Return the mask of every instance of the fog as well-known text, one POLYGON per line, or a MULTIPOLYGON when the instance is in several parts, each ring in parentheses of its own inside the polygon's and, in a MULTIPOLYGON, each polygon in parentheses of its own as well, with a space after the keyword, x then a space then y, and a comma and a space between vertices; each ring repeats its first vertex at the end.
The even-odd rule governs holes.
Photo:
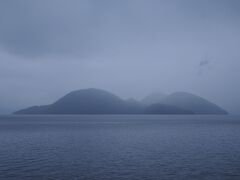
POLYGON ((199 95, 223 107, 231 113, 240 113, 240 85, 239 81, 240 73, 240 1, 234 0, 110 0, 0 0, 0 113, 9 113, 28 106, 52 103, 65 94, 73 90, 92 87, 108 90, 123 98, 133 97, 139 100, 145 96, 154 92, 172 93, 178 91, 185 91, 199 95))

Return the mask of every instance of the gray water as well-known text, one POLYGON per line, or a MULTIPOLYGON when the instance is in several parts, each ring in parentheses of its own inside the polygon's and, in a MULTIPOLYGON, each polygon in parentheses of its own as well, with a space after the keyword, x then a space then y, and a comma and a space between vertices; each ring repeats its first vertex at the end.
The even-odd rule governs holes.
POLYGON ((240 118, 236 116, 154 116, 131 115, 127 116, 97 115, 95 116, 0 116, 0 179, 28 180, 43 179, 64 179, 68 180, 72 179, 93 180, 140 180, 144 179, 149 180, 153 179, 160 180, 170 179, 185 180, 203 179, 218 180, 240 180, 240 118))

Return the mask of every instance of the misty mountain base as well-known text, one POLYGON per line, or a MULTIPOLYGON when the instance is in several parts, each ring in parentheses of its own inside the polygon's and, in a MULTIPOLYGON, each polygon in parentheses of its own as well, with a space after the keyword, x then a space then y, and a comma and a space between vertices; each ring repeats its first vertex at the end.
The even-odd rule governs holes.
POLYGON ((149 96, 140 102, 133 99, 124 100, 117 96, 107 91, 98 89, 91 88, 89 89, 84 89, 71 92, 58 100, 54 103, 49 105, 39 106, 35 106, 18 111, 13 114, 229 114, 225 110, 218 106, 198 96, 189 93, 183 92, 179 92, 168 95, 164 95, 160 94, 160 97, 153 97, 149 96))

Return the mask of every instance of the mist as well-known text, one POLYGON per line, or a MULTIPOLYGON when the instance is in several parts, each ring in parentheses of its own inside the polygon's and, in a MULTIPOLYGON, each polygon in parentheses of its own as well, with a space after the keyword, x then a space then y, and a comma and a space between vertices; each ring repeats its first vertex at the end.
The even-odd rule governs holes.
POLYGON ((10 113, 24 107, 51 103, 72 90, 87 88, 91 87, 104 89, 114 93, 123 98, 135 98, 139 100, 154 92, 172 93, 178 91, 186 91, 202 96, 226 109, 231 113, 240 114, 240 84, 238 83, 240 75, 240 2, 236 0, 180 0, 124 0, 120 1, 106 0, 99 1, 95 0, 44 0, 40 1, 30 0, 1 0, 0 6, 0 113, 10 113))

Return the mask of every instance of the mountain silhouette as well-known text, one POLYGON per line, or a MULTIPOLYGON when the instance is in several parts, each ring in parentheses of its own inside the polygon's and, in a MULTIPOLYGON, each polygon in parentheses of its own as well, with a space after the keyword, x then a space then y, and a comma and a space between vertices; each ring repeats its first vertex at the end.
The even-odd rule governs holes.
POLYGON ((159 103, 166 97, 167 97, 167 95, 163 93, 159 92, 155 92, 157 93, 153 93, 149 95, 142 99, 141 103, 142 101, 142 105, 143 104, 147 106, 154 104, 159 103))
POLYGON ((145 106, 140 102, 132 98, 130 98, 124 101, 127 103, 127 108, 134 114, 142 114, 144 112, 144 108, 145 106))
POLYGON ((161 103, 169 105, 171 105, 184 109, 189 110, 195 113, 196 114, 228 114, 228 112, 223 109, 215 104, 203 98, 193 94, 185 92, 178 92, 171 94, 163 99, 161 102, 161 103))
POLYGON ((227 112, 221 108, 214 104, 198 96, 187 93, 175 93, 170 95, 163 98, 160 103, 155 103, 150 105, 146 105, 133 99, 124 100, 117 96, 111 93, 104 90, 89 88, 70 92, 52 104, 48 105, 40 106, 35 106, 17 111, 15 114, 227 114, 227 112))
POLYGON ((153 104, 145 108, 144 113, 147 114, 195 114, 192 111, 183 109, 172 105, 160 104, 153 104))
POLYGON ((66 95, 54 103, 50 105, 44 106, 32 107, 16 112, 16 114, 121 114, 126 113, 126 114, 130 113, 130 109, 128 109, 127 104, 125 101, 113 94, 103 90, 91 88, 90 89, 86 89, 74 91, 66 95))

